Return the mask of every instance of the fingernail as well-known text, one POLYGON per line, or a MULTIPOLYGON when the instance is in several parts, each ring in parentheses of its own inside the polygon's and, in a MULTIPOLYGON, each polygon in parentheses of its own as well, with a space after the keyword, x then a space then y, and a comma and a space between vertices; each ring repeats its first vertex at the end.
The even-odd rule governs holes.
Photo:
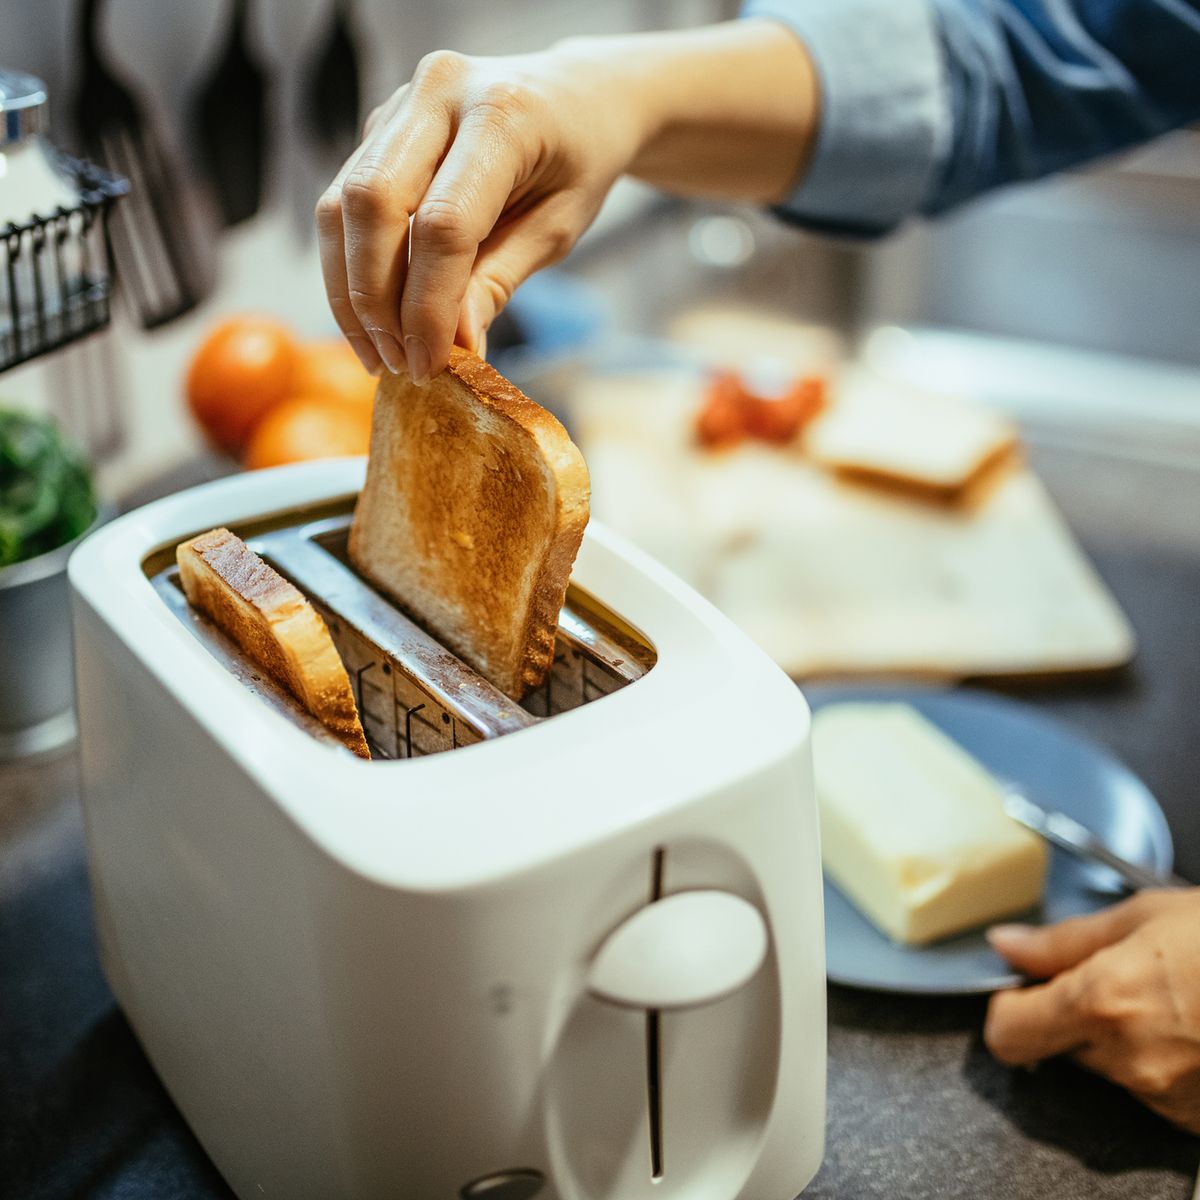
POLYGON ((476 295, 473 299, 468 310, 468 319, 467 328, 472 339, 472 343, 467 347, 482 358, 486 356, 486 336, 493 314, 493 308, 484 297, 476 295))
POLYGON ((1035 932, 1036 927, 1025 924, 1002 924, 990 928, 985 932, 985 936, 989 943, 995 946, 999 943, 1007 943, 1011 945, 1014 941, 1018 941, 1028 937, 1035 932))
POLYGON ((415 335, 410 335, 405 338, 405 350, 410 374, 414 382, 420 385, 426 384, 430 373, 431 361, 429 352, 423 341, 415 335))
POLYGON ((404 370, 406 365, 405 356, 396 339, 385 331, 377 329, 374 333, 375 345, 381 358, 389 371, 394 374, 404 370))
POLYGON ((382 373, 383 364, 373 344, 368 338, 356 336, 349 336, 347 340, 365 369, 370 373, 377 376, 382 373))

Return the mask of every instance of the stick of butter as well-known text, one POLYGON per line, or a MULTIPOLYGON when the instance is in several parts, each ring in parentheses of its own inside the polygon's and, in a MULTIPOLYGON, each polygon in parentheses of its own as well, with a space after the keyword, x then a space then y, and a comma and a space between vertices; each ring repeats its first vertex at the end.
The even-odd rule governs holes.
POLYGON ((1040 902, 1049 856, 1042 840, 1004 814, 1002 791, 990 774, 973 758, 910 707, 902 704, 844 703, 823 708, 813 720, 813 752, 822 823, 822 862, 829 877, 873 923, 896 941, 919 945, 1019 913, 1040 902))

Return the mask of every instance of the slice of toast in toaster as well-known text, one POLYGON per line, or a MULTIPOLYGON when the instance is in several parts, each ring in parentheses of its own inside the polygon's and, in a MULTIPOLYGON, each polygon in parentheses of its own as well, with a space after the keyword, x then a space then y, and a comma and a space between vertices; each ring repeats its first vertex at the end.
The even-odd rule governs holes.
POLYGON ((472 353, 455 348, 446 370, 424 387, 415 386, 407 375, 385 376, 377 393, 366 481, 356 508, 348 548, 353 564, 439 640, 503 692, 518 700, 544 680, 552 665, 558 617, 588 517, 589 479, 582 456, 558 421, 472 353))
POLYGON ((190 604, 215 622, 241 649, 359 757, 371 758, 347 674, 324 621, 302 593, 227 529, 218 528, 178 545, 176 553, 183 589, 190 604))

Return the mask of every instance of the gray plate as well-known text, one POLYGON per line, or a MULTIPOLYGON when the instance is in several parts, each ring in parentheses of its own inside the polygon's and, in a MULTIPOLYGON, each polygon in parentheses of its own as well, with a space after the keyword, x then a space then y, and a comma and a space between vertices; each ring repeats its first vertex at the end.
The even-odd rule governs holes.
MULTIPOLYGON (((1168 872, 1174 859, 1171 838, 1164 815, 1146 786, 1108 751, 1025 705, 983 692, 896 686, 839 686, 804 690, 812 709, 843 701, 908 703, 967 750, 998 778, 1016 784, 1038 805, 1067 813, 1099 835, 1111 849, 1131 861, 1168 872)), ((1021 984, 978 931, 919 948, 898 946, 871 925, 829 880, 824 881, 827 975, 833 983, 881 991, 926 994, 982 994, 1021 984)), ((1082 863, 1054 849, 1043 906, 1021 919, 1039 923, 1097 911, 1120 898, 1111 873, 1082 863)))

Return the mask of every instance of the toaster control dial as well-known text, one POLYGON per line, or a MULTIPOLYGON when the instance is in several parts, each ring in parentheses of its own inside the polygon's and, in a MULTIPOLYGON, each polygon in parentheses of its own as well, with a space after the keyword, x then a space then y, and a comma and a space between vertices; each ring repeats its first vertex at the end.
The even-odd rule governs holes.
POLYGON ((460 1189, 461 1200, 530 1200, 542 1191, 544 1179, 540 1172, 532 1169, 516 1169, 503 1171, 473 1181, 460 1189))
POLYGON ((623 1006, 656 1010, 686 1009, 712 1003, 740 989, 754 977, 764 961, 768 944, 767 926, 757 908, 739 895, 711 889, 675 893, 642 908, 609 935, 594 958, 586 980, 589 991, 600 998, 623 1006))

